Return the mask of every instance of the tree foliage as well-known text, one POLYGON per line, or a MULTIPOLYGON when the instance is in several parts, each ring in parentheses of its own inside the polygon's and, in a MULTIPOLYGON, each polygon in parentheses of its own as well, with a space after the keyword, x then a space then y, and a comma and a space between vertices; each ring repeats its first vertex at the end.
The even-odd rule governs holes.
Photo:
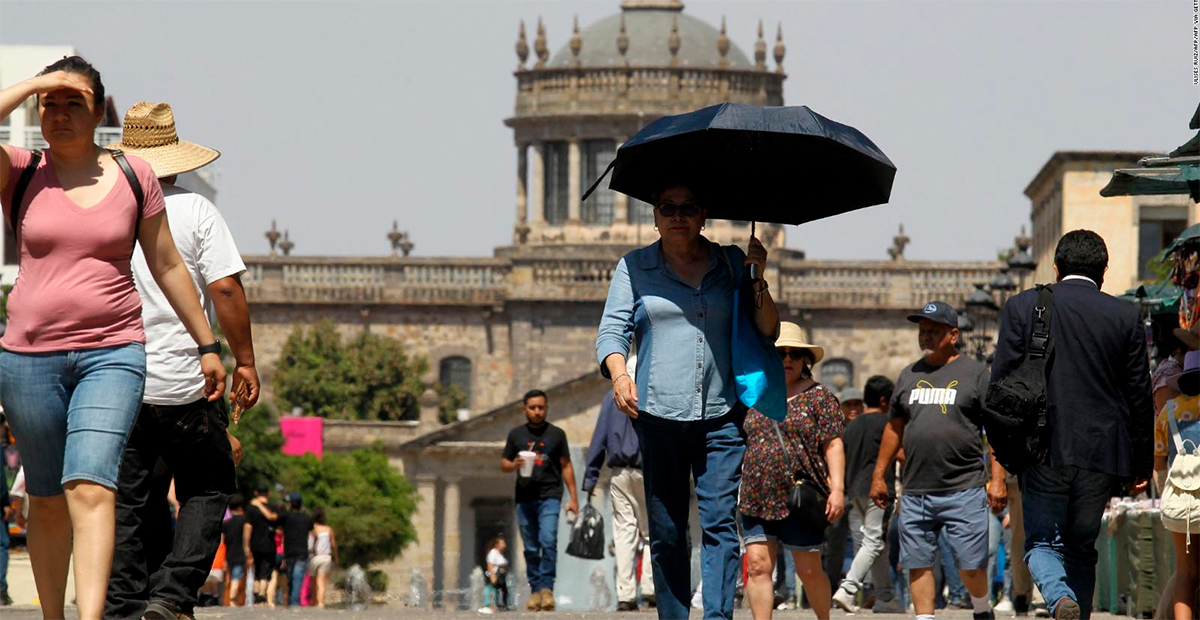
POLYGON ((422 378, 429 369, 424 357, 410 357, 400 342, 394 339, 363 333, 345 342, 330 319, 323 319, 308 330, 298 325, 288 338, 276 367, 274 382, 275 397, 283 410, 299 406, 306 412, 332 419, 400 420, 417 419, 419 412, 418 398, 424 389, 422 378))
POLYGON ((356 563, 365 565, 394 558, 408 544, 416 539, 416 532, 411 520, 417 508, 417 497, 411 485, 391 467, 380 445, 347 453, 327 453, 321 461, 311 454, 300 457, 286 457, 286 466, 281 480, 288 489, 302 492, 307 507, 321 507, 325 509, 329 523, 336 531, 341 562, 345 567, 356 563))
POLYGON ((236 469, 237 488, 247 499, 251 497, 255 487, 271 487, 280 479, 290 457, 281 452, 284 440, 280 430, 278 418, 271 406, 263 403, 244 413, 239 424, 230 426, 231 433, 242 443, 243 457, 236 469))

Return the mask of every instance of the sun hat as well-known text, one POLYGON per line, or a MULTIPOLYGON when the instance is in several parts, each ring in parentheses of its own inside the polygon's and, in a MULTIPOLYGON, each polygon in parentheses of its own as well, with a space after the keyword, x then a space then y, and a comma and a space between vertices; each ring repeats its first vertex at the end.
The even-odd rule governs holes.
POLYGON ((822 360, 825 352, 822 347, 805 342, 802 329, 797 324, 785 321, 780 323, 780 334, 775 344, 776 348, 786 347, 808 349, 813 356, 813 365, 822 360))
POLYGON ((957 313, 951 305, 941 301, 931 301, 923 306, 921 310, 908 315, 908 320, 915 323, 919 323, 921 319, 927 319, 956 328, 959 326, 957 313))
POLYGON ((125 115, 121 141, 111 144, 107 148, 120 150, 127 154, 136 156, 150 163, 157 177, 163 178, 195 170, 209 164, 221 155, 218 151, 195 143, 179 139, 172 110, 169 104, 142 101, 132 106, 125 115))
POLYGON ((1186 353, 1184 358, 1183 371, 1178 374, 1173 376, 1167 381, 1167 385, 1174 390, 1187 394, 1180 387, 1180 382, 1190 382, 1194 383, 1200 376, 1200 351, 1193 350, 1186 353))

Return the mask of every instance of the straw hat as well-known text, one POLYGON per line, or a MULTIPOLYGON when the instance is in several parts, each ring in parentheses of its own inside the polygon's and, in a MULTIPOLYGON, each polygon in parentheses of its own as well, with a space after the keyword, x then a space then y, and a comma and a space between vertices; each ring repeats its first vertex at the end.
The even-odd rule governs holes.
POLYGON ((799 325, 791 322, 780 322, 780 334, 775 344, 776 348, 786 347, 808 349, 813 356, 813 365, 822 360, 824 355, 824 351, 822 347, 804 342, 803 332, 799 325))
POLYGON ((142 101, 132 106, 124 117, 122 141, 107 146, 138 157, 150 163, 156 175, 161 178, 168 177, 198 169, 217 159, 221 155, 217 150, 179 139, 172 110, 169 104, 142 101))

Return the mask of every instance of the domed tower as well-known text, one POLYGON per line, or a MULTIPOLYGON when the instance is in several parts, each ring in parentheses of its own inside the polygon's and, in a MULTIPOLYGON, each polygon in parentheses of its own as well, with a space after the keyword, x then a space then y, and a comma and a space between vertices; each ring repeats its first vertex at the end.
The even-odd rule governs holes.
MULTIPOLYGON (((686 14, 679 0, 624 0, 620 12, 581 29, 576 18, 566 42, 551 56, 546 27, 539 18, 530 43, 522 21, 516 46, 518 59, 515 115, 504 122, 513 129, 518 153, 518 183, 514 243, 518 246, 575 245, 642 245, 656 239, 651 206, 607 189, 607 179, 586 202, 579 201, 584 190, 607 168, 618 147, 645 125, 663 115, 679 114, 723 102, 778 106, 783 104, 783 58, 785 49, 779 29, 773 52, 776 67, 769 69, 762 23, 758 22, 753 61, 730 41, 724 17, 719 28, 686 14)), ((749 235, 749 223, 712 220, 705 230, 706 237, 722 243, 745 243, 749 235)), ((783 227, 759 225, 758 235, 770 248, 784 246, 783 227)))

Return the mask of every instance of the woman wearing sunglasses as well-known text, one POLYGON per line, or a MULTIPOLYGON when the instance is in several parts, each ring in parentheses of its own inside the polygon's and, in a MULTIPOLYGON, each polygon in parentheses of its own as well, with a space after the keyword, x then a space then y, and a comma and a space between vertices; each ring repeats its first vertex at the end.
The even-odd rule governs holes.
POLYGON ((801 328, 793 323, 783 321, 776 346, 781 355, 788 389, 787 417, 778 424, 755 410, 749 412, 745 421, 748 449, 743 466, 743 482, 739 508, 741 514, 747 561, 747 593, 754 618, 760 620, 771 618, 774 600, 773 573, 777 550, 780 545, 793 554, 796 570, 817 618, 830 618, 831 585, 820 561, 825 528, 815 526, 790 513, 786 501, 797 479, 812 483, 826 495, 825 517, 830 523, 840 519, 845 510, 844 487, 844 452, 841 438, 844 424, 838 400, 828 388, 812 379, 812 367, 823 358, 823 348, 805 342, 801 328))
MULTIPOLYGON (((736 246, 722 247, 701 235, 707 217, 702 201, 690 186, 667 186, 655 196, 654 222, 661 239, 622 258, 614 273, 597 339, 597 356, 604 374, 612 379, 616 406, 632 418, 641 444, 650 527, 651 552, 658 616, 662 619, 687 618, 691 599, 690 550, 688 543, 688 516, 694 476, 701 531, 704 618, 731 618, 737 577, 740 569, 735 513, 745 439, 742 429, 745 410, 736 397, 731 359, 732 339, 731 326, 736 275, 752 263, 763 273, 768 253, 758 240, 751 238, 748 255, 736 246), (626 358, 636 340, 639 361, 635 377, 625 373, 626 358)), ((765 282, 758 282, 755 326, 764 336, 774 340, 778 331, 778 314, 765 282)))

